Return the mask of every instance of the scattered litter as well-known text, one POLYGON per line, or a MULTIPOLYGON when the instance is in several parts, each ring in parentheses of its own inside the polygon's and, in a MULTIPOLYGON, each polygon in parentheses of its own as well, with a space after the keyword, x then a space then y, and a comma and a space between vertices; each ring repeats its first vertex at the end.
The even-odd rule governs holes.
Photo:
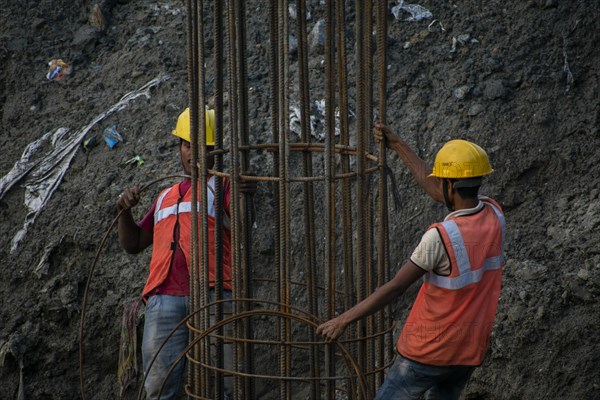
MULTIPOLYGON (((325 140, 326 133, 325 130, 325 99, 317 100, 311 105, 310 125, 311 135, 321 141, 325 140)), ((301 135, 301 115, 300 108, 296 106, 290 106, 290 130, 296 134, 301 135)), ((341 132, 340 129, 340 114, 339 109, 336 109, 335 114, 335 136, 339 136, 341 132)), ((350 116, 354 117, 356 115, 351 111, 349 111, 350 116)))
POLYGON ((409 12, 412 15, 404 21, 420 21, 424 19, 428 19, 433 17, 433 15, 430 11, 423 7, 417 4, 404 4, 404 0, 398 0, 398 5, 393 7, 391 10, 392 13, 397 20, 400 19, 401 11, 409 12))
POLYGON ((566 78, 566 81, 565 94, 568 94, 574 81, 574 78, 569 65, 567 54, 567 43, 566 36, 563 36, 563 54, 564 60, 563 69, 563 73, 566 78))
POLYGON ((89 150, 97 144, 97 138, 98 134, 96 133, 87 139, 83 142, 84 151, 88 151, 89 150))
POLYGON ((123 142, 124 140, 117 130, 117 125, 113 125, 105 128, 103 132, 103 136, 106 143, 110 149, 114 148, 119 142, 123 142))
MULTIPOLYGON (((297 11, 296 4, 289 4, 288 9, 290 18, 294 20, 298 19, 297 18, 297 11)), ((306 10, 306 20, 311 20, 311 14, 309 10, 306 10)))
POLYGON ((131 165, 136 164, 137 167, 139 167, 144 164, 144 161, 141 156, 137 155, 132 158, 124 162, 123 165, 131 165))
POLYGON ((98 115, 86 126, 75 132, 63 127, 47 133, 41 138, 27 146, 22 156, 8 173, 0 179, 0 200, 18 182, 26 176, 24 203, 28 211, 23 227, 13 237, 11 245, 11 253, 15 253, 19 244, 25 236, 28 230, 60 184, 73 158, 90 129, 108 116, 125 108, 133 100, 141 96, 150 97, 150 89, 169 79, 168 75, 162 74, 138 89, 128 93, 109 109, 98 115), (44 144, 50 141, 52 146, 46 154, 39 154, 44 144))
POLYGON ((477 39, 473 38, 468 34, 462 34, 452 38, 452 45, 451 52, 456 52, 457 45, 478 44, 480 43, 477 39))
POLYGON ((473 38, 468 34, 462 34, 457 37, 457 42, 462 45, 469 44, 478 44, 480 43, 477 39, 473 38))
POLYGON ((430 31, 434 30, 432 28, 435 23, 437 22, 440 26, 442 32, 444 32, 446 31, 444 27, 443 26, 442 22, 436 19, 434 19, 428 26, 428 30, 430 31))
POLYGON ((48 63, 49 67, 49 70, 46 76, 48 80, 53 81, 58 81, 62 79, 66 75, 70 75, 72 71, 71 67, 61 59, 53 59, 48 63))

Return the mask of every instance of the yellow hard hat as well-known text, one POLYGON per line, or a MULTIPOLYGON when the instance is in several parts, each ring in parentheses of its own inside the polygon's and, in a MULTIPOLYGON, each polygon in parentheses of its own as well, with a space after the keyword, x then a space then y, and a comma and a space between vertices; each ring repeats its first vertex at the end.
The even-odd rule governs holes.
POLYGON ((464 140, 451 140, 444 144, 437 154, 432 172, 429 176, 452 179, 465 179, 485 176, 490 174, 493 170, 489 161, 487 154, 483 148, 471 142, 464 140))
MULTIPOLYGON (((179 116, 177 122, 175 130, 172 131, 172 134, 186 141, 190 142, 191 131, 190 124, 190 111, 187 107, 179 116)), ((214 146, 215 144, 214 134, 215 120, 215 111, 212 109, 207 109, 205 114, 206 136, 206 146, 214 146)))

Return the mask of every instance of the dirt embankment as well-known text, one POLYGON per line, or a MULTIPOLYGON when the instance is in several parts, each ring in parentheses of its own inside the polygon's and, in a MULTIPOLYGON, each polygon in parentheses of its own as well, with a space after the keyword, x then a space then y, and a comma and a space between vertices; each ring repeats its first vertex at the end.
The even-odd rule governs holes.
MULTIPOLYGON (((466 389, 467 399, 573 398, 588 399, 600 397, 598 330, 600 323, 600 182, 599 32, 597 28, 600 6, 597 1, 436 2, 430 0, 419 3, 431 11, 434 18, 412 23, 389 16, 388 122, 429 162, 444 140, 461 137, 478 142, 489 151, 495 170, 483 191, 501 201, 508 221, 506 274, 489 356, 466 389)), ((92 26, 89 18, 93 2, 8 0, 0 16, 0 132, 0 176, 8 175, 28 145, 61 127, 69 128, 71 138, 129 93, 158 77, 161 82, 88 129, 86 139, 98 134, 98 143, 85 149, 78 147, 58 187, 12 253, 13 239, 27 219, 21 180, 0 199, 0 254, 2 270, 0 322, 0 398, 78 398, 78 327, 84 287, 97 245, 115 215, 114 200, 124 187, 179 171, 175 142, 167 134, 187 101, 186 13, 182 1, 105 1, 100 4, 107 18, 103 32, 92 26), (58 57, 72 65, 74 73, 57 83, 46 80, 47 62, 58 57), (115 125, 126 141, 110 151, 100 136, 105 127, 115 125), (139 154, 145 162, 140 167, 123 163, 139 154)), ((127 256, 111 236, 89 293, 91 301, 86 322, 86 382, 90 398, 104 399, 117 397, 116 365, 123 303, 137 297, 144 282, 149 255, 127 256)), ((391 259, 405 259, 427 225, 444 217, 444 208, 429 203, 396 157, 389 158, 402 194, 402 209, 390 212, 391 259)), ((269 132, 268 81, 264 59, 268 45, 264 19, 266 4, 248 2, 249 78, 254 91, 251 114, 252 132, 269 132)), ((318 1, 309 1, 311 29, 324 12, 318 1)), ((395 315, 401 324, 413 299, 409 295, 397 305, 395 315)), ((268 251, 269 236, 257 238, 257 266, 268 251)), ((157 189, 152 189, 139 206, 139 213, 148 208, 157 189)), ((257 197, 269 206, 269 191, 260 189, 257 197)), ((49 139, 42 147, 44 152, 54 146, 49 139)), ((322 85, 319 74, 310 84, 322 85)), ((270 210, 259 210, 267 219, 270 210)))

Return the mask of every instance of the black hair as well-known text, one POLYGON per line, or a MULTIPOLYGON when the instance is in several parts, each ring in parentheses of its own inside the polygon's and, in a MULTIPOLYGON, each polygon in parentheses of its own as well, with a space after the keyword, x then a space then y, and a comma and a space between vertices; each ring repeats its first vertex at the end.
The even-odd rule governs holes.
POLYGON ((475 178, 457 179, 448 179, 451 185, 463 199, 474 198, 478 197, 479 190, 481 182, 480 176, 475 178))

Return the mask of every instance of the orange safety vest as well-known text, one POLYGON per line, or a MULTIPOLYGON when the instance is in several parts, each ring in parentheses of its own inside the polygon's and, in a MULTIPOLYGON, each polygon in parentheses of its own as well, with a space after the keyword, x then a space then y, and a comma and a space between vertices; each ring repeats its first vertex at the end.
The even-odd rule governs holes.
MULTIPOLYGON (((179 245, 184 253, 189 271, 191 263, 191 201, 192 193, 191 189, 181 198, 178 183, 170 188, 163 190, 159 196, 155 207, 154 218, 153 246, 149 277, 143 290, 143 298, 146 299, 150 293, 164 282, 168 275, 173 255, 177 245, 174 241, 174 231, 178 221, 180 230, 179 245)), ((215 283, 215 216, 214 175, 208 181, 207 203, 208 207, 208 243, 209 284, 212 288, 215 283)), ((232 275, 231 268, 231 237, 228 218, 223 214, 222 248, 223 260, 223 286, 225 290, 232 290, 231 279, 232 275)), ((198 202, 198 212, 201 206, 198 202)))
POLYGON ((449 276, 442 276, 430 271, 423 277, 424 281, 398 341, 397 350, 405 357, 424 364, 441 366, 456 365, 465 365, 476 366, 482 363, 488 347, 501 287, 502 271, 504 264, 503 246, 505 233, 505 222, 502 210, 494 200, 481 197, 485 207, 476 214, 456 217, 441 223, 434 224, 429 228, 437 228, 440 234, 451 263, 451 272, 449 276))

